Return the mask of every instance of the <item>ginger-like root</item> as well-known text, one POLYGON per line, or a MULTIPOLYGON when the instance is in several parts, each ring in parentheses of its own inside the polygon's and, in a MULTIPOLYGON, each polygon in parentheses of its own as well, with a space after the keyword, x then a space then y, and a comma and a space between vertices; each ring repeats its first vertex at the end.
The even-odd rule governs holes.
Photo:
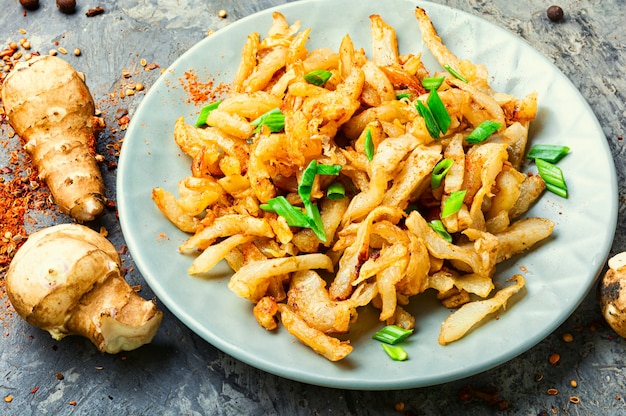
POLYGON ((19 249, 12 261, 6 276, 6 287, 8 296, 17 313, 31 324, 49 332, 53 338, 59 340, 69 335, 79 335, 90 339, 100 351, 113 354, 134 349, 152 341, 164 316, 152 300, 145 300, 137 294, 120 274, 120 258, 113 245, 103 236, 87 227, 76 224, 63 224, 46 228, 31 235, 24 245, 19 249))
POLYGON ((105 191, 101 173, 95 157, 95 138, 101 125, 94 116, 95 106, 90 92, 82 76, 68 63, 60 58, 48 55, 35 57, 28 61, 19 63, 9 74, 4 81, 2 89, 2 101, 10 124, 25 143, 24 148, 30 155, 41 179, 45 181, 50 190, 59 209, 80 221, 91 221, 101 214, 106 204, 105 191))
POLYGON ((608 264, 609 268, 601 278, 598 287, 598 298, 602 314, 609 325, 616 333, 622 337, 626 338, 626 252, 622 252, 609 259, 608 264))

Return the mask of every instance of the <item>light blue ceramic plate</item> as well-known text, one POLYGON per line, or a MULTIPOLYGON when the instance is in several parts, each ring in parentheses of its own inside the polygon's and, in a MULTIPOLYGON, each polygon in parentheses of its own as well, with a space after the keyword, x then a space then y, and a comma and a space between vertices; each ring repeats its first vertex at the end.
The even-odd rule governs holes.
POLYGON ((123 233, 136 265, 161 302, 199 336, 230 355, 259 369, 298 381, 337 388, 382 390, 427 386, 463 378, 497 366, 526 351, 550 334, 575 310, 595 282, 610 250, 617 216, 616 177, 612 158, 599 124, 582 96, 556 67, 526 43, 505 30, 463 12, 432 3, 401 0, 344 0, 314 0, 291 3, 244 18, 203 40, 179 58, 150 89, 133 118, 126 135, 118 169, 118 206, 123 233), (440 69, 422 43, 413 10, 417 4, 426 10, 447 45, 457 56, 487 65, 496 90, 522 96, 534 90, 539 93, 539 114, 531 129, 531 142, 569 145, 572 153, 559 163, 565 173, 571 194, 568 200, 546 193, 528 215, 551 218, 556 224, 553 238, 522 257, 499 265, 495 279, 499 283, 520 272, 527 278, 527 288, 516 297, 498 320, 490 320, 459 341, 444 347, 436 343, 441 322, 451 313, 429 296, 416 296, 408 308, 417 316, 416 331, 406 346, 411 359, 398 363, 387 358, 377 341, 371 339, 372 332, 380 326, 373 311, 363 310, 350 338, 355 349, 345 361, 333 364, 299 343, 283 329, 269 333, 258 325, 252 314, 252 305, 230 292, 226 285, 231 271, 227 266, 218 266, 219 277, 204 279, 190 277, 185 273, 193 258, 179 253, 177 247, 187 238, 164 218, 151 199, 151 189, 161 186, 176 193, 177 181, 189 174, 190 159, 182 155, 172 137, 174 122, 181 114, 194 121, 200 108, 190 104, 179 80, 190 69, 202 79, 213 77, 229 84, 239 63, 241 49, 250 31, 266 34, 275 10, 282 12, 291 23, 298 19, 313 30, 308 47, 326 46, 337 50, 342 37, 348 32, 356 45, 370 52, 369 14, 378 13, 397 30, 401 53, 421 53, 430 71, 440 69))

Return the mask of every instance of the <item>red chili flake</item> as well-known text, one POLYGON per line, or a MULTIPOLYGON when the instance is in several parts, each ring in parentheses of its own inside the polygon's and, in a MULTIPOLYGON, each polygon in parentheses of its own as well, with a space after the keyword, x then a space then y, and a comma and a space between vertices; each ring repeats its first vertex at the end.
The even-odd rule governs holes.
POLYGON ((75 401, 69 401, 68 404, 72 406, 76 406, 77 404, 77 402, 75 401))
POLYGON ((35 386, 30 392, 30 394, 34 394, 38 391, 39 387, 40 386, 35 386))

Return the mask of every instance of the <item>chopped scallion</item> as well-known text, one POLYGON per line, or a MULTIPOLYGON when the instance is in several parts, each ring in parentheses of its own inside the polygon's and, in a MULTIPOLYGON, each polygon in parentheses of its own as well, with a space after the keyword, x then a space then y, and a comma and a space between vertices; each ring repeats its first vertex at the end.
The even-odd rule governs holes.
POLYGON ((400 93, 395 95, 397 100, 406 99, 410 98, 410 94, 406 93, 400 93))
POLYGON ((451 75, 463 82, 468 83, 468 80, 462 75, 449 65, 450 64, 445 64, 444 67, 451 75))
POLYGON ((541 159, 551 163, 556 163, 562 159, 569 152, 570 148, 566 146, 555 145, 549 144, 534 144, 527 155, 527 159, 541 159))
POLYGON ((427 90, 435 90, 439 88, 442 84, 445 78, 446 77, 429 77, 431 78, 426 78, 422 79, 422 86, 427 90))
POLYGON ((420 116, 424 119, 427 130, 432 138, 437 139, 440 137, 439 132, 440 134, 440 129, 430 109, 424 105, 421 101, 417 100, 416 107, 420 116))
POLYGON ((494 133, 501 127, 500 123, 489 120, 485 120, 479 125, 468 135, 466 139, 467 143, 472 144, 476 144, 480 143, 485 140, 494 133))
POLYGON ((408 353, 401 346, 382 343, 381 345, 384 350, 391 359, 395 361, 404 361, 408 359, 408 353))
POLYGON ((314 70, 304 75, 305 81, 311 84, 318 86, 324 86, 327 81, 331 78, 333 72, 326 70, 314 70))
POLYGON ((304 203, 306 212, 310 220, 309 224, 309 228, 311 228, 314 233, 319 240, 325 243, 327 239, 320 213, 317 204, 312 203, 308 200, 304 203))
POLYGON ((304 201, 309 201, 312 188, 315 178, 317 170, 317 160, 312 160, 304 171, 298 188, 298 193, 304 203, 304 201))
POLYGON ((327 240, 325 232, 317 204, 311 203, 311 192, 314 181, 318 171, 318 167, 324 165, 318 165, 316 160, 312 160, 303 173, 298 189, 298 193, 301 198, 309 221, 307 227, 312 229, 314 233, 322 242, 326 242, 327 240))
POLYGON ((206 125, 206 121, 210 112, 216 109, 220 105, 221 101, 216 101, 212 103, 203 107, 201 110, 197 120, 196 121, 195 125, 196 127, 200 127, 206 125))
POLYGON ((445 240, 451 244, 453 240, 452 237, 445 228, 441 220, 433 220, 428 223, 428 224, 435 232, 445 240))
POLYGON ((285 115, 281 112, 279 108, 275 108, 270 110, 251 122, 250 124, 257 127, 254 132, 257 133, 260 131, 261 127, 265 125, 269 128, 270 132, 275 133, 282 131, 284 129, 285 119, 285 115))
POLYGON ((448 158, 444 158, 436 164, 432 171, 431 180, 431 188, 434 189, 438 188, 441 184, 444 178, 452 166, 455 160, 448 158))
POLYGON ((428 106, 438 126, 441 133, 446 134, 451 124, 451 118, 436 89, 432 89, 429 94, 427 101, 428 106))
POLYGON ((342 165, 335 165, 317 164, 316 173, 319 175, 330 175, 335 176, 339 174, 342 168, 342 165))
POLYGON ((413 333, 413 330, 405 329, 396 325, 387 325, 373 335, 373 339, 389 344, 396 344, 402 341, 408 337, 413 333))
POLYGON ((535 163, 538 169, 539 174, 546 184, 546 189, 564 198, 568 198, 568 190, 562 170, 557 166, 549 162, 542 159, 535 159, 535 163))
POLYGON ((290 204, 284 196, 279 196, 268 200, 267 204, 261 204, 260 208, 266 211, 275 213, 284 218, 289 226, 296 227, 303 227, 310 228, 310 221, 306 214, 305 214, 299 209, 290 204))
POLYGON ((369 161, 372 161, 375 152, 374 145, 370 128, 367 128, 366 133, 365 141, 364 145, 365 149, 365 153, 369 161))
POLYGON ((466 190, 462 190, 460 191, 456 191, 451 193, 445 201, 441 214, 441 218, 444 218, 457 212, 461 209, 466 194, 466 190))
POLYGON ((331 200, 335 200, 344 198, 345 196, 345 187, 343 183, 338 181, 330 184, 327 189, 326 194, 327 198, 331 200))

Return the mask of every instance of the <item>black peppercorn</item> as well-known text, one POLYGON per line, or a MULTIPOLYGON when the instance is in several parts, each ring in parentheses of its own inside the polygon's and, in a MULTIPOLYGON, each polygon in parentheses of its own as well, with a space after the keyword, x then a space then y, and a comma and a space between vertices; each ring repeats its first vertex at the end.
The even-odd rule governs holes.
POLYGON ((59 10, 63 13, 67 14, 71 14, 75 12, 76 6, 76 1, 74 0, 57 0, 56 3, 59 10))
POLYGON ((564 17, 564 13, 562 8, 556 5, 551 5, 547 10, 547 16, 551 21, 555 22, 559 21, 564 17))
POLYGON ((20 3, 25 9, 30 10, 34 10, 38 8, 39 6, 39 0, 20 0, 20 3))

